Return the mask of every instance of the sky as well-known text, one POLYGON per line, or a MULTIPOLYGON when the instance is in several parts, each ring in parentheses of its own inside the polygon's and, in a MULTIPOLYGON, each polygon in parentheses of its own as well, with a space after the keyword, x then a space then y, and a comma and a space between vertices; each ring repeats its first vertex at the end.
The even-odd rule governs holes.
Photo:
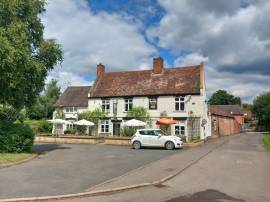
POLYGON ((270 0, 151 0, 47 0, 46 11, 41 17, 45 27, 45 38, 54 38, 60 43, 64 51, 64 59, 63 63, 50 72, 47 80, 56 79, 63 90, 70 85, 92 85, 96 75, 96 64, 101 63, 106 66, 106 71, 113 71, 147 69, 151 69, 153 57, 163 57, 166 67, 179 67, 189 65, 194 65, 204 62, 205 66, 207 94, 209 96, 218 89, 224 89, 236 96, 240 96, 243 102, 252 102, 255 96, 270 90, 270 0))

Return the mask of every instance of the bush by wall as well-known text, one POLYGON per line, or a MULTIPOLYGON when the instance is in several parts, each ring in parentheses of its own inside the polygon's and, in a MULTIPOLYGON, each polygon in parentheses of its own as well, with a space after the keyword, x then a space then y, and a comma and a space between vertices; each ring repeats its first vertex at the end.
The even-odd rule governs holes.
POLYGON ((65 130, 64 133, 65 134, 74 134, 78 131, 74 128, 69 128, 65 130))
POLYGON ((50 134, 52 132, 53 124, 49 122, 46 120, 25 120, 25 123, 29 124, 29 126, 33 129, 35 133, 46 133, 50 134))
POLYGON ((14 153, 27 152, 31 152, 32 147, 34 140, 34 133, 32 129, 26 124, 22 123, 15 123, 4 121, 0 121, 0 153, 14 153))
POLYGON ((120 132, 122 136, 127 137, 132 137, 135 133, 136 131, 137 130, 131 127, 125 127, 121 128, 121 131, 120 132))

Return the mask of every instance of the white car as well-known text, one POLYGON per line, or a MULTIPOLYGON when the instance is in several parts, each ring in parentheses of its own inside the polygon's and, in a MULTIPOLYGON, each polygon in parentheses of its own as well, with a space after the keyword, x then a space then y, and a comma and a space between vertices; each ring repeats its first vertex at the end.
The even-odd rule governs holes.
POLYGON ((174 136, 170 136, 163 132, 162 130, 158 129, 140 129, 138 130, 137 130, 131 141, 132 147, 135 149, 139 149, 142 147, 164 147, 169 150, 171 150, 177 148, 182 148, 183 144, 180 137, 174 136))

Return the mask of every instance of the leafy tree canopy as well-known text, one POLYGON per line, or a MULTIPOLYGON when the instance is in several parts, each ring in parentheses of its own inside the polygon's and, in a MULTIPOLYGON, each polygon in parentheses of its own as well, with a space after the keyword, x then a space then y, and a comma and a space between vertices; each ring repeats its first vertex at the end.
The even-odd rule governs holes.
POLYGON ((269 92, 262 94, 256 97, 253 102, 253 112, 255 116, 258 120, 258 125, 263 126, 269 131, 270 131, 270 92, 269 92))
POLYGON ((55 80, 51 80, 46 86, 45 90, 44 91, 36 100, 34 104, 27 108, 27 116, 31 119, 35 119, 52 118, 52 116, 54 109, 53 105, 54 105, 60 96, 61 92, 60 93, 60 88, 57 84, 57 81, 55 80))
POLYGON ((242 105, 243 109, 245 110, 252 111, 253 107, 253 106, 254 105, 245 103, 243 104, 242 105))
POLYGON ((241 100, 240 97, 236 97, 224 90, 219 90, 214 93, 213 94, 209 100, 209 104, 212 105, 228 105, 239 104, 239 105, 241 104, 241 100))
POLYGON ((35 99, 44 88, 44 81, 48 73, 55 65, 63 60, 63 55, 61 47, 53 39, 44 39, 43 34, 44 27, 39 16, 45 11, 45 0, 29 0, 25 1, 17 0, 1 0, 0 3, 0 104, 12 106, 17 109, 21 109, 25 106, 31 106, 35 99))
POLYGON ((98 128, 99 120, 105 118, 107 114, 107 113, 101 110, 100 108, 96 108, 95 110, 90 111, 86 111, 78 114, 78 120, 84 119, 92 122, 96 125, 94 125, 94 131, 96 136, 98 133, 98 128))
POLYGON ((132 109, 128 111, 127 116, 128 117, 132 118, 146 122, 149 122, 150 120, 150 115, 148 111, 143 107, 133 107, 132 109))

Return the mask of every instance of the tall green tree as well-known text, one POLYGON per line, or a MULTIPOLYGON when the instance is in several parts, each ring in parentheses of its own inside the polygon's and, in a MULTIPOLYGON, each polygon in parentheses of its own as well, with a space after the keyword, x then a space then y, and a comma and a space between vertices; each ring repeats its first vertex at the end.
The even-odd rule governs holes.
POLYGON ((241 101, 240 97, 237 97, 231 94, 224 90, 219 90, 215 92, 214 92, 210 99, 209 100, 209 104, 212 105, 232 105, 236 104, 240 105, 241 103, 241 101))
POLYGON ((258 125, 261 126, 267 130, 270 131, 270 92, 268 92, 263 94, 262 94, 256 97, 253 102, 253 108, 252 110, 255 116, 258 120, 258 125))
POLYGON ((0 3, 0 105, 7 106, 11 106, 18 110, 23 108, 25 106, 31 106, 34 101, 43 89, 45 79, 49 71, 58 63, 62 62, 63 58, 63 53, 61 47, 52 39, 44 39, 43 33, 44 27, 39 16, 45 12, 45 0, 1 0, 0 3))
POLYGON ((98 108, 94 109, 96 110, 88 111, 86 111, 78 114, 78 118, 79 120, 83 119, 93 122, 95 124, 94 127, 94 135, 98 135, 98 130, 99 120, 105 118, 107 114, 107 113, 98 108))
POLYGON ((127 112, 127 117, 133 118, 141 121, 146 122, 149 124, 150 124, 151 120, 149 112, 143 107, 133 107, 132 109, 127 112))
POLYGON ((27 108, 27 114, 30 119, 37 119, 48 118, 52 118, 52 116, 54 109, 53 105, 54 105, 60 96, 61 92, 60 93, 60 88, 57 84, 57 81, 55 80, 51 80, 46 86, 44 91, 36 100, 34 104, 27 108))

